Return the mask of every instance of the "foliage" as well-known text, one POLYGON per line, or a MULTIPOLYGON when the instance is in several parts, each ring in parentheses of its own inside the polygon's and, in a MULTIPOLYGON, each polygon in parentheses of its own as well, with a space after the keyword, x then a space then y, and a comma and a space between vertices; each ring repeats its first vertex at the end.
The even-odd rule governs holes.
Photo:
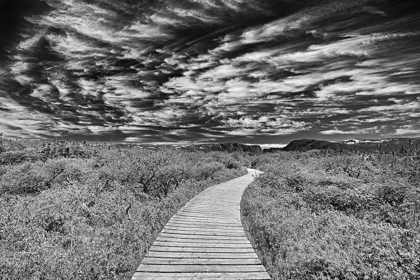
POLYGON ((3 141, 0 170, 0 253, 0 279, 130 279, 154 239, 172 215, 195 195, 209 186, 242 175, 245 171, 240 164, 230 166, 230 162, 239 162, 232 155, 215 152, 208 153, 182 151, 170 148, 148 149, 59 142, 46 143, 35 141, 3 141), (47 146, 50 152, 44 152, 47 146))
POLYGON ((243 218, 254 244, 273 278, 280 279, 420 279, 420 216, 419 159, 414 156, 407 156, 379 153, 365 154, 325 153, 313 151, 308 153, 298 152, 283 152, 255 157, 251 159, 255 166, 266 172, 246 190, 241 206, 243 218))

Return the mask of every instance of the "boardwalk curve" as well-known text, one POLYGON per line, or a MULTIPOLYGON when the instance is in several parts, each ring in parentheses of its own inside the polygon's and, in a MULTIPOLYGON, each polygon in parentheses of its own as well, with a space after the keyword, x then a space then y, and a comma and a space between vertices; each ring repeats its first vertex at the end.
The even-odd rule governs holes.
POLYGON ((262 265, 246 236, 241 222, 240 211, 240 202, 245 189, 261 171, 248 169, 248 174, 244 176, 210 187, 198 195, 177 212, 166 225, 157 238, 135 273, 132 280, 149 279, 271 279, 262 265))

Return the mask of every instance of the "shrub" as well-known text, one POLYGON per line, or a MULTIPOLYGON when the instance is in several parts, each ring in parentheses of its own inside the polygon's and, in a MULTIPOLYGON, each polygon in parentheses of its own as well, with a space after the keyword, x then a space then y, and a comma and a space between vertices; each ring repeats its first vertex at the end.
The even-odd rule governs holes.
MULTIPOLYGON (((0 279, 129 279, 159 232, 174 213, 198 193, 209 186, 244 174, 244 169, 239 166, 230 169, 223 163, 217 161, 218 155, 214 153, 190 152, 171 149, 159 149, 155 150, 122 148, 118 149, 101 149, 86 146, 82 146, 89 158, 69 158, 59 155, 33 161, 0 166, 0 279)), ((43 149, 42 144, 29 142, 31 149, 43 149)), ((228 155, 224 160, 233 162, 236 160, 228 155)))
POLYGON ((352 155, 321 155, 317 153, 291 153, 264 155, 252 161, 265 172, 245 192, 241 205, 242 216, 251 240, 273 279, 420 279, 420 263, 418 259, 420 248, 420 233, 419 226, 420 198, 412 168, 405 170, 404 166, 416 166, 409 160, 374 155, 368 158, 352 155))

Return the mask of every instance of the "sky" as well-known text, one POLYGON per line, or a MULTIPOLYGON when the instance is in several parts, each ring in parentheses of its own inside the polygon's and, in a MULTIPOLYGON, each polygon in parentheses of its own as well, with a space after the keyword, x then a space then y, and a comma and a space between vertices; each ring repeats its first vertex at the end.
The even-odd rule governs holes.
POLYGON ((5 137, 80 140, 119 141, 145 143, 186 143, 231 142, 272 145, 286 144, 294 139, 311 138, 335 141, 354 138, 420 137, 420 3, 416 0, 179 0, 0 0, 0 130, 5 137))

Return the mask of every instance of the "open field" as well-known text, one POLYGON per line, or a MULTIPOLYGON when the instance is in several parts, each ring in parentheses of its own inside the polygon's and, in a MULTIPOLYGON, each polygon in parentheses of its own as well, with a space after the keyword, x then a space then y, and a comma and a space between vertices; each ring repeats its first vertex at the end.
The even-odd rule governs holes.
POLYGON ((207 187, 239 176, 246 173, 242 166, 240 155, 217 152, 206 153, 181 151, 169 148, 147 149, 133 149, 104 145, 92 146, 75 143, 54 142, 49 144, 29 141, 3 141, 0 160, 0 279, 130 279, 148 248, 170 217, 189 200, 207 187))
POLYGON ((246 190, 242 203, 243 219, 263 262, 271 275, 275 279, 420 279, 420 168, 419 159, 414 155, 396 155, 376 153, 365 155, 313 151, 309 152, 282 152, 253 158, 253 166, 266 172, 246 190))

